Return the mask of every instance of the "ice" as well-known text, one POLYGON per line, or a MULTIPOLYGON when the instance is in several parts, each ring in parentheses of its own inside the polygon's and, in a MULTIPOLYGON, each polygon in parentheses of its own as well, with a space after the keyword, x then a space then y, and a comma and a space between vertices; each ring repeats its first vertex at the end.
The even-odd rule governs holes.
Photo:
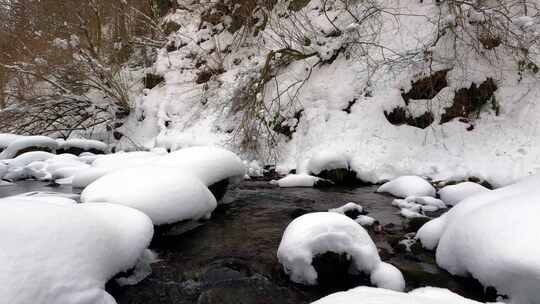
POLYGON ((285 271, 293 282, 311 285, 317 284, 317 272, 311 264, 313 259, 316 255, 328 252, 341 253, 347 253, 351 258, 355 270, 371 276, 372 283, 383 288, 402 290, 405 285, 403 277, 399 271, 394 267, 381 261, 376 247, 366 230, 353 220, 341 214, 332 212, 318 212, 304 215, 297 218, 289 224, 284 233, 277 254, 278 258, 285 271))
POLYGON ((428 182, 424 179, 418 176, 402 176, 395 179, 384 184, 377 189, 377 192, 389 193, 397 197, 405 198, 411 196, 428 196, 433 197, 436 195, 436 191, 434 187, 428 182))
POLYGON ((457 204, 463 200, 473 195, 484 192, 489 191, 487 188, 479 184, 471 182, 463 182, 458 184, 446 186, 441 189, 438 193, 441 199, 448 205, 453 206, 457 204))
POLYGON ((210 217, 211 213, 216 207, 216 199, 204 184, 197 178, 175 167, 155 166, 143 166, 118 170, 102 176, 83 190, 81 197, 82 203, 112 203, 131 207, 146 213, 155 225, 159 225, 177 222, 185 220, 196 220, 210 217))
POLYGON ((129 269, 134 266, 149 244, 153 233, 152 223, 146 215, 133 209, 111 204, 65 204, 51 198, 9 197, 0 200, 0 240, 2 247, 0 254, 0 296, 3 303, 18 304, 38 303, 43 304, 74 303, 83 304, 114 304, 114 300, 104 289, 104 284, 116 274, 129 269))
POLYGON ((11 142, 0 155, 0 159, 9 159, 13 158, 23 150, 35 147, 42 148, 46 148, 54 152, 58 147, 58 143, 54 139, 44 136, 24 136, 16 139, 11 142))
POLYGON ((290 174, 276 181, 272 181, 271 183, 276 184, 280 187, 313 187, 320 179, 320 178, 313 176, 305 174, 290 174))
POLYGON ((446 289, 427 287, 416 289, 408 293, 398 292, 390 290, 370 287, 359 287, 346 291, 332 294, 312 303, 313 304, 356 304, 360 303, 365 304, 447 304, 480 304, 480 302, 475 301, 464 298, 446 289))

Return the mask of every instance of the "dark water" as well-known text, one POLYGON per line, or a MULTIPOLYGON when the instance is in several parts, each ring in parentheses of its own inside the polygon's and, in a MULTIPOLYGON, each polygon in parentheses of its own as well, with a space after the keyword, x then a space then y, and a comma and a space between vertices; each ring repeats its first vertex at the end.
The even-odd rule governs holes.
MULTIPOLYGON (((188 303, 229 303, 240 304, 309 303, 332 292, 354 287, 354 283, 348 286, 330 287, 307 287, 291 283, 283 273, 276 257, 276 252, 283 232, 288 224, 296 217, 307 212, 325 211, 352 201, 361 205, 381 224, 377 229, 368 229, 380 252, 381 258, 400 268, 404 274, 409 289, 425 286, 445 287, 468 297, 483 300, 482 288, 472 281, 453 277, 436 266, 433 254, 417 248, 411 252, 404 251, 397 243, 404 238, 410 223, 398 215, 399 210, 391 205, 392 197, 375 193, 376 187, 346 188, 341 187, 320 189, 306 188, 276 188, 265 182, 244 182, 236 192, 232 203, 218 207, 210 220, 200 224, 190 231, 177 235, 162 235, 155 237, 151 247, 159 256, 160 260, 152 265, 153 273, 137 285, 120 287, 113 282, 106 286, 119 304, 188 303)), ((72 193, 71 187, 60 187, 52 188, 38 182, 23 182, 11 187, 0 187, 0 197, 31 191, 56 191, 64 193, 72 193)))

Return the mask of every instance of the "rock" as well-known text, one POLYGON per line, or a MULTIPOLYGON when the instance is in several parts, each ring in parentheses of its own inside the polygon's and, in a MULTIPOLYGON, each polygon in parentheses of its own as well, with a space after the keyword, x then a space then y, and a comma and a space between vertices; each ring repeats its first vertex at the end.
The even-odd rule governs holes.
POLYGON ((317 281, 318 285, 329 287, 346 286, 349 275, 349 269, 351 265, 351 257, 344 253, 325 252, 327 253, 316 255, 313 259, 312 264, 318 274, 317 281))
POLYGON ((319 177, 323 179, 331 181, 333 185, 348 186, 354 186, 365 185, 366 183, 361 180, 357 178, 357 173, 353 170, 348 169, 344 168, 338 168, 340 169, 324 170, 315 176, 319 177))

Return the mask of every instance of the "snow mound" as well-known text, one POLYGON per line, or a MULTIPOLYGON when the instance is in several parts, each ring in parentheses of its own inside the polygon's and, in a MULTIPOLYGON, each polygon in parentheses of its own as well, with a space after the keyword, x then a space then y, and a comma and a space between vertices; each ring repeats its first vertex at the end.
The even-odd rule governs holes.
POLYGON ((210 217, 211 213, 216 207, 216 199, 204 184, 196 178, 175 167, 149 166, 142 166, 115 171, 101 177, 84 189, 81 195, 81 202, 86 203, 98 203, 103 202, 123 205, 131 207, 141 211, 149 216, 155 225, 159 225, 177 222, 184 220, 196 220, 210 217))
POLYGON ((371 276, 372 283, 383 288, 402 290, 405 286, 403 275, 394 267, 381 261, 376 247, 366 230, 353 220, 341 214, 329 212, 318 212, 304 215, 297 218, 289 224, 284 233, 277 254, 279 260, 285 271, 293 282, 311 285, 317 284, 317 272, 311 264, 313 259, 316 255, 328 252, 341 253, 347 253, 351 258, 355 269, 371 276))
POLYGON ((454 185, 445 186, 438 192, 441 199, 448 205, 453 206, 465 199, 476 194, 488 191, 490 191, 489 189, 479 184, 471 182, 464 182, 454 185))
POLYGON ((153 227, 150 219, 139 211, 121 206, 106 204, 60 204, 48 198, 39 198, 11 197, 0 199, 0 240, 2 247, 0 254, 0 283, 0 296, 5 303, 16 304, 38 303, 43 304, 71 303, 84 304, 115 304, 114 300, 104 289, 104 284, 116 274, 129 269, 134 266, 149 244, 153 234, 153 227))
POLYGON ((305 174, 290 174, 276 181, 271 181, 272 184, 276 184, 280 187, 313 187, 320 179, 320 178, 313 176, 305 174))
POLYGON ((536 303, 540 297, 540 292, 537 287, 540 283, 540 247, 537 243, 537 232, 540 228, 540 221, 538 221, 540 192, 538 188, 540 176, 536 175, 525 179, 518 183, 491 191, 486 191, 463 200, 443 216, 427 223, 418 231, 417 235, 424 247, 434 249, 437 245, 436 258, 438 265, 455 275, 471 275, 485 286, 494 286, 500 294, 509 295, 512 303, 536 303))
POLYGON ((196 146, 182 149, 168 154, 158 159, 156 163, 160 165, 173 166, 185 171, 197 177, 207 186, 209 186, 223 180, 228 179, 235 183, 243 180, 246 173, 246 167, 240 158, 232 152, 222 148, 210 146, 196 146))
POLYGON ((22 152, 28 149, 35 148, 45 148, 55 152, 59 145, 56 140, 49 137, 43 136, 22 136, 12 141, 0 154, 0 159, 10 159, 15 157, 22 152))
POLYGON ((394 196, 403 198, 411 196, 427 196, 434 197, 436 194, 436 190, 429 182, 422 178, 418 176, 402 176, 395 179, 384 184, 377 189, 377 192, 389 193, 394 196))
POLYGON ((368 287, 358 287, 347 291, 335 293, 311 303, 314 304, 358 304, 356 303, 368 304, 431 304, 435 303, 440 304, 480 304, 480 302, 467 299, 456 294, 446 289, 435 288, 431 287, 426 287, 414 290, 408 293, 398 292, 384 289, 368 287))
POLYGON ((307 164, 306 172, 317 175, 325 170, 342 169, 349 169, 349 160, 347 155, 333 151, 323 151, 316 154, 311 158, 309 160, 307 164))

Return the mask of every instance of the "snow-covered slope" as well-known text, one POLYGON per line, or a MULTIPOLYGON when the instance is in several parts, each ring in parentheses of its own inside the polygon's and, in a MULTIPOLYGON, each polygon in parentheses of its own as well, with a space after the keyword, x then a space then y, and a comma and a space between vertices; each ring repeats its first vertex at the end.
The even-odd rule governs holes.
MULTIPOLYGON (((126 148, 136 143, 150 148, 158 146, 173 150, 188 146, 214 144, 228 147, 248 160, 258 159, 263 162, 276 162, 281 173, 297 168, 301 174, 311 159, 323 153, 341 155, 363 181, 377 182, 403 175, 417 175, 430 177, 435 180, 463 180, 471 176, 487 180, 495 186, 506 185, 537 170, 540 164, 540 140, 538 122, 540 88, 534 63, 537 59, 535 43, 537 20, 529 17, 516 6, 511 6, 507 17, 512 31, 522 37, 529 51, 525 57, 507 44, 514 42, 510 37, 492 37, 482 31, 489 20, 497 20, 496 11, 473 5, 449 6, 454 2, 384 0, 354 3, 347 12, 340 1, 310 1, 296 11, 290 9, 291 1, 283 0, 271 7, 259 7, 250 14, 255 17, 251 29, 234 27, 239 21, 215 8, 188 3, 166 19, 179 25, 179 30, 170 34, 168 46, 160 50, 155 65, 140 72, 164 76, 164 82, 151 89, 134 86, 136 92, 135 108, 119 131, 126 135, 116 146, 126 148), (458 109, 463 98, 471 92, 483 98, 486 104, 467 113, 452 116, 450 108, 458 109), (263 73, 270 79, 261 86, 254 85, 263 73), (401 122, 387 116, 405 111, 401 122), (422 79, 432 79, 436 83, 422 88, 422 79), (376 3, 376 13, 369 15, 369 3, 376 3), (245 148, 260 146, 256 152, 245 148)), ((530 7, 528 15, 536 12, 530 7)))

